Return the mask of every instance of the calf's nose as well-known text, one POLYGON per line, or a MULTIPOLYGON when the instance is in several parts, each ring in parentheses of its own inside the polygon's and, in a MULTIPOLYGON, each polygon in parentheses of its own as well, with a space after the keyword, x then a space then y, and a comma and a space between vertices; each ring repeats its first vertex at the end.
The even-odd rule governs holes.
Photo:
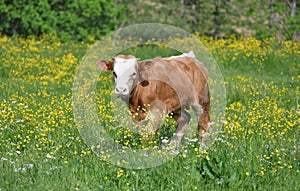
POLYGON ((126 92, 127 89, 124 87, 116 87, 115 89, 117 93, 122 93, 126 92))

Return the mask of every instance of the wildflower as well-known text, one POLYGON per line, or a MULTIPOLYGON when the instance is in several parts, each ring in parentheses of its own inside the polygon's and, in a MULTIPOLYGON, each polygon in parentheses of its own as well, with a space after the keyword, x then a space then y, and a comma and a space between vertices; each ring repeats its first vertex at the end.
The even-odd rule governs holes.
POLYGON ((46 158, 51 159, 53 159, 55 157, 51 155, 46 155, 46 158))
POLYGON ((205 160, 208 160, 209 162, 210 158, 207 154, 205 158, 207 159, 205 160))
POLYGON ((222 183, 223 185, 224 181, 225 180, 221 179, 217 181, 217 184, 221 185, 222 183))
POLYGON ((24 168, 22 168, 21 171, 22 173, 26 173, 26 169, 24 168))
POLYGON ((26 165, 29 169, 33 168, 34 165, 32 164, 28 164, 26 165))
POLYGON ((162 138, 162 143, 168 143, 170 141, 166 138, 164 138, 163 140, 162 138))
POLYGON ((124 170, 123 169, 119 169, 117 172, 117 178, 119 178, 123 176, 124 174, 124 170))

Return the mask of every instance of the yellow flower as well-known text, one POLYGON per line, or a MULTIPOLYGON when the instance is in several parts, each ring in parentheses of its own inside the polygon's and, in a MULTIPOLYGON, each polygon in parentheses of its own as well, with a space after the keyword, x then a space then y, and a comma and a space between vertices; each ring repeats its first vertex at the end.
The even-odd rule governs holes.
POLYGON ((123 176, 124 174, 124 170, 123 169, 119 169, 117 173, 117 178, 119 178, 123 176))

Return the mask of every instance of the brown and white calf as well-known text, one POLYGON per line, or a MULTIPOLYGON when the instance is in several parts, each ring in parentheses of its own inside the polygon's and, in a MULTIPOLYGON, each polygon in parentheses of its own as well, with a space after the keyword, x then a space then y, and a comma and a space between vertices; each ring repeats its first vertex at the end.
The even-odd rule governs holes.
POLYGON ((127 100, 128 107, 136 121, 140 122, 148 119, 152 119, 152 123, 148 125, 148 131, 150 129, 154 132, 156 132, 163 118, 167 114, 172 114, 177 123, 177 128, 175 136, 171 139, 171 145, 176 147, 181 140, 184 133, 188 126, 190 119, 190 114, 185 110, 191 106, 195 112, 198 119, 198 130, 200 138, 202 138, 202 146, 204 146, 205 140, 205 135, 209 133, 208 124, 210 120, 209 112, 210 108, 210 98, 208 84, 208 73, 206 67, 199 61, 195 57, 192 51, 178 56, 174 56, 166 58, 156 58, 142 61, 131 55, 126 56, 120 55, 114 57, 112 61, 106 60, 99 60, 98 64, 103 71, 113 71, 115 79, 115 94, 119 95, 124 101, 127 100))

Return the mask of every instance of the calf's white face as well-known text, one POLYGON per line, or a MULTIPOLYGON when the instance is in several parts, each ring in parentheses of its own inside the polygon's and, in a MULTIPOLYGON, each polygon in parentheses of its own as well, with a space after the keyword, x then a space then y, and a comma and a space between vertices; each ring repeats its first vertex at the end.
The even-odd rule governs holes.
POLYGON ((114 64, 113 71, 115 79, 115 94, 120 95, 129 95, 133 87, 133 82, 136 76, 136 69, 135 67, 137 63, 137 59, 135 58, 128 58, 130 59, 120 58, 116 57, 114 60, 114 64))

